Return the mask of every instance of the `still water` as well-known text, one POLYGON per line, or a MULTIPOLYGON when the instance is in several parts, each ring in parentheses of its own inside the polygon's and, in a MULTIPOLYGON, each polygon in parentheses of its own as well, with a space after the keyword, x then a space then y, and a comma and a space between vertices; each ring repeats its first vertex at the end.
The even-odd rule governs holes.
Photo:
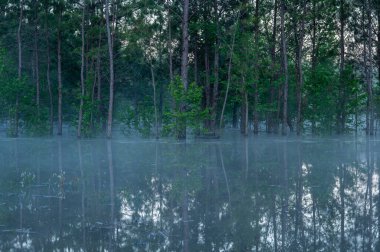
POLYGON ((361 138, 309 138, 253 137, 246 139, 232 133, 224 139, 215 141, 199 140, 182 143, 170 140, 151 141, 137 140, 85 140, 79 141, 72 139, 0 139, 0 251, 220 251, 378 251, 380 226, 379 169, 380 140, 361 138))

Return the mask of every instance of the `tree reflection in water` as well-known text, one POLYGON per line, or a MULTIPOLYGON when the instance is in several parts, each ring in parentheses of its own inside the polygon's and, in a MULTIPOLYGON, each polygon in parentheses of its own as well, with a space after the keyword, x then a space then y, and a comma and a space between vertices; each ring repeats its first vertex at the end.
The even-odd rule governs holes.
POLYGON ((64 139, 40 140, 15 139, 0 142, 1 177, 0 182, 0 251, 16 249, 43 251, 61 250, 116 251, 363 251, 377 251, 379 247, 380 216, 379 183, 379 161, 380 143, 372 139, 349 139, 345 138, 301 139, 267 137, 246 139, 235 137, 224 141, 206 142, 198 141, 185 143, 165 141, 158 142, 142 141, 137 142, 100 140, 77 141, 64 139))

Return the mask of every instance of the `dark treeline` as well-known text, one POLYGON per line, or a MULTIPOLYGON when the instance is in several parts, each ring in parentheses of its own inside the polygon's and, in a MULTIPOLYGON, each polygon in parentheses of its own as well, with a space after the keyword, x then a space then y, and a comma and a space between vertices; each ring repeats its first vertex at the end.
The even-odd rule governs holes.
POLYGON ((310 132, 317 134, 344 133, 363 130, 370 136, 376 133, 379 102, 378 75, 380 64, 380 2, 376 0, 239 0, 89 0, 75 1, 1 0, 0 5, 0 116, 9 136, 63 134, 63 126, 75 127, 77 137, 89 137, 104 133, 111 138, 113 124, 126 133, 136 130, 144 136, 174 135, 184 139, 188 130, 199 135, 219 135, 221 129, 228 125, 241 129, 242 134, 247 135, 252 127, 254 135, 263 132, 284 134, 310 132))

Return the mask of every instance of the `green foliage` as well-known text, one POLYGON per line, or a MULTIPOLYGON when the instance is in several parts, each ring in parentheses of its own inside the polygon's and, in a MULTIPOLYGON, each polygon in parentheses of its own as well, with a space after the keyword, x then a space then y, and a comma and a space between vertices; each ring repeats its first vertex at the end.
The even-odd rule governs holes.
POLYGON ((48 131, 48 112, 46 107, 37 108, 34 97, 36 88, 28 83, 28 79, 25 77, 18 79, 13 62, 9 58, 4 48, 0 47, 0 104, 2 104, 1 113, 5 115, 5 119, 8 123, 7 134, 8 136, 15 137, 19 128, 24 130, 27 135, 32 136, 39 136, 46 135, 48 131))
POLYGON ((314 71, 307 72, 307 76, 305 82, 305 88, 308 98, 307 102, 308 106, 305 112, 305 119, 310 121, 320 132, 332 133, 335 120, 336 110, 337 84, 339 81, 337 73, 331 71, 331 68, 334 67, 331 62, 327 62, 324 64, 319 64, 314 71))
POLYGON ((150 137, 152 133, 152 129, 154 125, 154 111, 153 107, 146 103, 143 103, 136 109, 126 103, 119 107, 122 111, 118 111, 118 117, 121 123, 123 135, 131 135, 133 131, 137 131, 142 137, 150 137))
POLYGON ((333 133, 336 127, 337 115, 341 109, 346 115, 346 123, 350 122, 350 126, 354 124, 353 118, 357 112, 359 114, 358 108, 362 106, 365 98, 364 91, 362 90, 360 81, 352 66, 348 65, 345 69, 342 76, 343 80, 340 80, 339 71, 331 71, 331 69, 338 69, 332 62, 326 61, 318 65, 315 70, 309 69, 306 71, 305 90, 305 94, 307 98, 307 106, 305 110, 305 119, 310 121, 313 126, 315 131, 314 133, 333 133), (343 82, 343 89, 341 86, 343 82))
MULTIPOLYGON (((280 9, 277 5, 277 27, 274 27, 275 1, 262 1, 257 7, 253 1, 205 1, 200 4, 190 4, 189 35, 190 39, 188 73, 189 82, 196 82, 185 91, 178 77, 169 86, 170 72, 174 75, 180 73, 182 8, 179 1, 151 1, 134 0, 114 2, 112 10, 115 87, 115 106, 114 121, 121 123, 124 133, 131 134, 133 130, 146 137, 151 136, 155 121, 155 105, 158 112, 159 125, 166 135, 177 135, 187 128, 196 133, 203 131, 219 118, 227 89, 230 58, 232 63, 228 95, 224 115, 225 123, 232 121, 237 125, 243 103, 242 95, 248 94, 249 121, 257 111, 260 126, 265 122, 272 133, 282 120, 284 75, 282 71, 282 62, 280 9), (156 104, 153 103, 152 70, 156 85, 156 104), (213 97, 213 86, 218 77, 217 97, 213 97), (214 117, 207 123, 208 115, 214 117), (223 14, 215 11, 223 9, 223 14)), ((48 94, 46 74, 49 48, 50 83, 52 87, 54 114, 53 123, 57 120, 56 110, 58 101, 57 49, 58 33, 61 42, 63 98, 62 112, 65 125, 77 127, 80 99, 84 101, 83 109, 82 136, 92 137, 104 130, 104 123, 107 119, 109 91, 109 60, 104 15, 104 3, 84 1, 86 8, 69 1, 23 1, 22 6, 24 11, 21 26, 22 77, 18 79, 17 66, 18 55, 17 34, 19 24, 20 2, 10 1, 1 7, 0 24, 0 119, 6 127, 10 136, 14 136, 19 132, 31 136, 41 136, 50 132, 50 100, 48 94), (85 96, 80 98, 80 79, 82 46, 81 22, 84 13, 85 96), (38 45, 40 92, 40 106, 36 107, 36 49, 34 45, 34 37, 38 45)), ((333 133, 339 126, 340 117, 344 118, 344 131, 348 131, 362 122, 354 120, 365 115, 367 93, 363 83, 365 77, 363 45, 368 39, 368 15, 363 15, 364 1, 345 2, 343 7, 345 26, 345 70, 341 77, 339 72, 340 50, 339 26, 342 7, 340 1, 305 1, 305 9, 300 1, 286 1, 285 33, 287 48, 289 87, 287 101, 288 122, 293 125, 298 118, 297 97, 302 97, 301 121, 306 132, 312 127, 314 133, 333 133), (297 56, 300 44, 298 40, 303 32, 302 64, 305 84, 300 93, 297 87, 297 56)), ((378 88, 375 83, 374 88, 377 118, 379 109, 378 88)), ((373 55, 373 62, 379 56, 373 55)))
POLYGON ((194 132, 199 132, 203 130, 203 124, 204 120, 208 117, 209 113, 207 109, 203 109, 201 105, 202 99, 202 88, 193 83, 190 84, 186 91, 180 77, 177 76, 171 84, 170 82, 169 89, 170 93, 173 99, 173 109, 165 114, 166 118, 170 118, 170 122, 164 126, 164 134, 172 134, 176 135, 178 132, 187 128, 191 129, 194 132))

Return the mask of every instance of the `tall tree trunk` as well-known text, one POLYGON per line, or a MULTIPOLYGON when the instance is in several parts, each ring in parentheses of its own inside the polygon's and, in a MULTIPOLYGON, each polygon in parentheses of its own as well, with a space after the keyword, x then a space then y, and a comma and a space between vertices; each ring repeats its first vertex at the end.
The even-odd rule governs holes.
MULTIPOLYGON (((296 60, 297 86, 296 90, 297 96, 297 120, 296 131, 297 135, 300 135, 302 130, 302 100, 303 78, 303 69, 302 64, 303 52, 304 36, 305 24, 304 15, 306 15, 306 0, 302 0, 302 13, 300 16, 299 25, 296 21, 295 28, 296 53, 296 60), (298 30, 298 24, 300 27, 298 32, 298 30)), ((298 15, 298 12, 293 14, 298 15)))
POLYGON ((253 117, 253 123, 254 129, 253 134, 257 135, 259 131, 259 116, 258 112, 259 94, 258 88, 259 76, 259 61, 258 63, 259 55, 259 34, 260 30, 259 9, 259 5, 260 1, 256 0, 255 13, 255 29, 254 33, 255 47, 255 59, 254 68, 255 77, 253 85, 254 92, 254 96, 253 117))
POLYGON ((214 134, 216 130, 217 98, 218 100, 219 90, 219 65, 220 51, 219 53, 220 47, 220 30, 219 17, 218 4, 218 0, 214 0, 215 23, 216 27, 216 38, 214 56, 214 81, 211 104, 211 130, 212 130, 214 134))
MULTIPOLYGON (((205 60, 205 88, 206 104, 206 108, 209 108, 211 104, 211 92, 210 75, 210 71, 209 52, 209 46, 207 45, 205 45, 205 56, 204 54, 205 60)), ((209 125, 206 125, 206 127, 209 127, 209 125)))
MULTIPOLYGON (((277 79, 276 64, 276 50, 277 28, 277 22, 278 4, 277 0, 275 0, 274 3, 273 30, 272 28, 272 38, 270 50, 271 60, 271 71, 272 69, 270 92, 270 104, 274 106, 275 102, 276 91, 276 87, 275 80, 277 79)), ((278 113, 274 112, 271 112, 269 116, 268 125, 268 133, 273 133, 278 127, 278 122, 276 114, 278 113)))
POLYGON ((38 115, 39 115, 40 109, 40 87, 39 68, 39 55, 38 40, 39 36, 38 31, 38 1, 34 0, 34 47, 34 53, 35 59, 34 57, 36 80, 36 102, 38 115))
POLYGON ((239 107, 237 102, 234 102, 233 104, 232 119, 232 126, 235 130, 238 126, 238 111, 239 107))
POLYGON ((150 68, 151 72, 151 78, 153 90, 153 97, 154 107, 155 125, 155 136, 157 140, 159 137, 159 132, 158 117, 157 106, 156 89, 156 85, 154 71, 154 70, 152 63, 150 68))
POLYGON ((366 8, 366 13, 368 21, 367 22, 367 26, 368 36, 367 40, 368 46, 368 65, 367 78, 366 76, 367 81, 368 103, 368 114, 369 118, 368 119, 369 127, 368 132, 369 130, 369 135, 374 135, 374 112, 373 91, 373 66, 372 62, 373 58, 372 57, 373 53, 372 44, 372 0, 365 0, 368 1, 366 8))
POLYGON ((172 41, 172 37, 171 20, 171 9, 169 5, 168 10, 168 36, 169 36, 168 40, 168 44, 169 60, 169 74, 170 82, 172 82, 174 77, 173 68, 173 54, 172 41))
POLYGON ((111 138, 112 136, 112 126, 113 114, 114 92, 114 72, 113 51, 113 46, 110 27, 110 22, 109 17, 110 19, 109 10, 109 0, 106 0, 105 11, 106 9, 106 21, 107 39, 108 43, 109 61, 110 80, 109 87, 109 104, 108 109, 107 130, 107 138, 111 138))
POLYGON ((23 0, 20 0, 19 5, 20 10, 19 17, 19 21, 17 33, 18 54, 18 76, 19 80, 21 79, 22 71, 22 48, 21 31, 22 27, 23 11, 23 0))
MULTIPOLYGON (((101 21, 99 25, 98 45, 97 60, 96 66, 97 86, 97 106, 99 123, 101 123, 102 115, 102 108, 101 104, 102 94, 102 84, 101 65, 101 56, 102 36, 102 30, 103 22, 101 21)), ((101 17, 103 17, 103 8, 101 7, 100 9, 101 17)))
POLYGON ((344 5, 345 0, 340 0, 340 57, 339 72, 340 84, 339 89, 338 106, 337 127, 337 133, 343 133, 345 128, 345 115, 344 117, 345 111, 345 97, 345 86, 344 79, 345 57, 345 40, 344 35, 345 35, 344 31, 345 27, 345 16, 344 5))
POLYGON ((84 0, 83 3, 82 15, 81 32, 81 37, 82 41, 81 52, 81 91, 80 101, 79 114, 78 122, 77 137, 80 138, 81 136, 82 127, 83 113, 84 100, 85 90, 85 82, 84 78, 85 64, 85 22, 86 4, 84 0))
MULTIPOLYGON (((317 48, 316 44, 317 40, 317 13, 318 13, 317 9, 317 5, 316 1, 318 0, 312 0, 312 14, 313 18, 312 23, 312 36, 311 40, 312 46, 312 53, 311 57, 312 57, 311 61, 312 67, 311 65, 312 77, 315 77, 316 72, 317 60, 317 48)), ((313 114, 311 119, 312 129, 312 133, 315 134, 316 132, 316 126, 315 117, 313 114)))
MULTIPOLYGON (((189 43, 189 33, 188 29, 189 23, 189 0, 183 0, 182 3, 183 8, 182 25, 182 42, 181 65, 181 79, 185 92, 187 92, 189 83, 188 82, 188 65, 189 43)), ((177 135, 177 139, 186 139, 186 118, 182 118, 177 121, 178 126, 177 135)), ((186 104, 182 100, 179 106, 180 112, 184 112, 186 104)))
POLYGON ((248 100, 248 94, 246 88, 246 82, 244 77, 243 75, 242 82, 242 89, 241 93, 242 97, 241 112, 241 126, 240 128, 241 132, 244 136, 248 136, 248 123, 249 118, 248 117, 249 113, 248 100))
MULTIPOLYGON (((18 54, 18 81, 20 81, 21 83, 22 73, 22 42, 21 33, 23 14, 23 0, 20 0, 19 5, 20 5, 19 22, 17 33, 18 54)), ((19 114, 19 95, 17 92, 16 97, 16 101, 15 116, 14 129, 12 129, 14 137, 18 137, 18 131, 19 117, 18 112, 19 114)))
POLYGON ((185 89, 186 91, 188 88, 188 62, 189 42, 189 33, 188 29, 189 21, 189 0, 183 0, 183 6, 182 27, 182 45, 181 66, 181 79, 185 89))
POLYGON ((51 61, 50 56, 50 43, 49 38, 48 17, 48 5, 46 5, 45 12, 45 37, 46 43, 47 63, 46 75, 49 98, 49 131, 50 135, 54 135, 53 134, 54 112, 53 103, 52 84, 51 86, 50 68, 51 61))
POLYGON ((380 80, 380 1, 376 1, 375 4, 376 2, 377 19, 377 58, 378 76, 378 80, 380 80))
POLYGON ((287 51, 287 46, 285 30, 285 0, 281 0, 280 16, 281 18, 281 42, 282 64, 282 69, 284 81, 283 88, 283 108, 282 129, 282 134, 287 136, 288 132, 288 79, 288 72, 287 51))
POLYGON ((233 54, 234 52, 235 43, 236 33, 238 29, 238 23, 240 15, 239 13, 235 22, 235 28, 233 34, 232 41, 230 46, 229 57, 228 65, 227 80, 227 84, 226 91, 225 95, 222 109, 220 119, 219 125, 219 129, 221 129, 222 128, 224 112, 225 110, 229 92, 231 82, 233 54))
POLYGON ((61 60, 62 62, 61 55, 61 30, 62 10, 62 6, 59 6, 60 10, 59 9, 58 24, 57 44, 57 61, 58 81, 58 130, 57 134, 62 136, 62 65, 61 60))

